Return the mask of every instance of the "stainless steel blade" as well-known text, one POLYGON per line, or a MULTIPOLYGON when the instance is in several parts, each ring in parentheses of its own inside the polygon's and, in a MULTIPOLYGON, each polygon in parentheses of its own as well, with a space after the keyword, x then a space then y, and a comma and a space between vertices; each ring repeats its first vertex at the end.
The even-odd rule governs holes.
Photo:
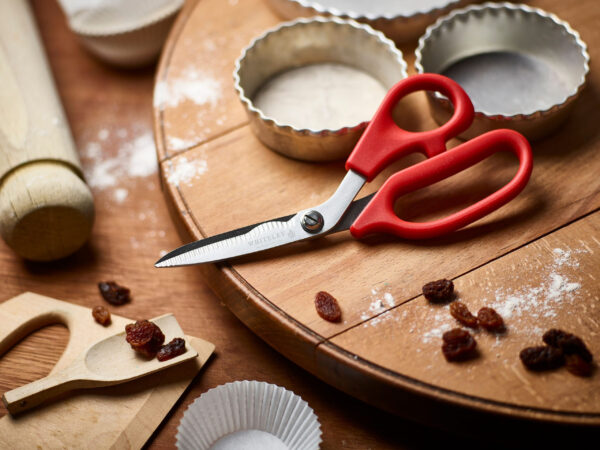
POLYGON ((233 257, 256 252, 306 238, 307 234, 296 221, 291 221, 299 214, 287 216, 237 229, 184 245, 161 257, 154 266, 159 268, 188 265, 210 262, 216 262, 233 257), (295 230, 299 229, 304 232, 304 236, 297 236, 295 230))
POLYGON ((351 202, 365 182, 364 177, 350 170, 332 197, 317 207, 305 210, 293 215, 252 225, 217 235, 185 245, 163 256, 154 266, 160 268, 212 262, 216 262, 242 255, 249 254, 323 235, 331 232, 340 221, 351 202), (307 213, 315 211, 322 216, 323 222, 322 228, 315 231, 306 231, 302 225, 302 220, 307 213))

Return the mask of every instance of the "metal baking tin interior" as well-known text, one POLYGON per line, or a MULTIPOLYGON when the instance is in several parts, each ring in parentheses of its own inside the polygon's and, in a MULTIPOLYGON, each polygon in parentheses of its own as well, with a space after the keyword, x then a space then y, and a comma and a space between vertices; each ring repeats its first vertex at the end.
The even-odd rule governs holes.
POLYGON ((235 87, 248 114, 252 130, 262 142, 270 148, 293 158, 312 161, 323 161, 340 159, 348 155, 368 122, 350 123, 335 129, 314 129, 300 128, 278 121, 276 117, 269 117, 253 103, 253 97, 264 84, 275 76, 290 69, 321 63, 336 63, 359 69, 379 81, 387 91, 399 80, 406 77, 406 64, 401 53, 390 39, 368 26, 354 21, 335 18, 311 18, 284 23, 253 40, 236 62, 234 76, 235 87))
POLYGON ((437 17, 447 13, 452 9, 464 6, 478 0, 415 0, 409 1, 383 0, 268 0, 271 8, 284 18, 290 19, 302 16, 307 17, 317 15, 325 15, 351 19, 368 24, 381 31, 388 37, 398 43, 414 40, 420 36, 428 25, 434 22, 437 17))
MULTIPOLYGON (((468 138, 496 128, 513 128, 531 139, 540 139, 553 131, 567 118, 574 101, 583 89, 589 69, 589 57, 585 43, 569 24, 542 10, 524 5, 504 3, 486 3, 455 11, 430 26, 418 42, 415 65, 418 73, 430 72, 446 74, 460 83, 471 97, 476 111, 475 124, 462 136, 468 138)), ((439 94, 430 93, 428 97, 433 116, 440 124, 449 118, 452 108, 447 99, 439 94)))

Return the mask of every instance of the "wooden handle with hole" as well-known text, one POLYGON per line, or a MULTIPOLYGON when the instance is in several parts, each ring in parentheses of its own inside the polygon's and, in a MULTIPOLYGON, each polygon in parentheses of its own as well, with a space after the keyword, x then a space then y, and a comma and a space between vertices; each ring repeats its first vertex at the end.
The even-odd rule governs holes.
POLYGON ((93 196, 83 180, 79 161, 70 132, 27 1, 1 1, 0 6, 0 233, 9 246, 20 255, 31 260, 47 261, 65 257, 81 247, 89 237, 94 217, 93 196))
POLYGON ((78 379, 79 366, 75 366, 72 370, 64 371, 53 374, 7 392, 2 397, 2 401, 9 412, 13 415, 17 414, 39 405, 49 399, 57 396, 65 392, 80 388, 86 387, 90 382, 86 380, 82 380, 78 379))

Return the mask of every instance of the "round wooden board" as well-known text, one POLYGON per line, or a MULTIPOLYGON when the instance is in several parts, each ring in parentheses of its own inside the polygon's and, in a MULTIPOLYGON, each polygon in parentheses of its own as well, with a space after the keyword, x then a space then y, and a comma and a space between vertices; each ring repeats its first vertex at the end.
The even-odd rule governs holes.
MULTIPOLYGON (((590 378, 578 378, 563 370, 540 374, 525 371, 517 356, 522 347, 541 344, 541 333, 556 325, 582 336, 595 355, 600 355, 600 309, 597 305, 600 245, 599 182, 600 159, 592 157, 600 148, 598 132, 593 119, 597 98, 588 88, 567 125, 552 139, 535 144, 535 173, 525 191, 515 201, 480 222, 447 238, 424 242, 409 242, 379 236, 360 243, 346 233, 278 249, 227 264, 197 266, 211 287, 250 329, 287 357, 334 386, 381 408, 432 424, 453 427, 468 415, 474 428, 497 426, 490 416, 514 426, 555 424, 600 425, 600 378, 597 372, 590 378), (500 335, 476 332, 480 357, 462 364, 447 364, 440 352, 441 332, 456 325, 447 310, 449 305, 431 305, 419 295, 423 283, 440 278, 453 279, 460 299, 474 312, 484 305, 494 305, 504 312, 509 331, 500 335), (334 325, 319 318, 313 306, 314 294, 323 289, 338 298, 343 311, 343 322, 334 325), (576 183, 569 174, 578 173, 576 183)), ((343 163, 313 164, 286 159, 263 147, 253 135, 233 87, 232 74, 235 60, 251 39, 280 21, 261 0, 204 0, 187 3, 168 40, 157 72, 154 113, 155 133, 165 196, 188 241, 291 213, 325 201, 344 175, 343 163), (200 83, 207 93, 193 98, 177 95, 186 82, 200 83), (156 92, 170 94, 157 102, 156 92)), ((406 217, 424 219, 460 207, 498 188, 516 171, 511 158, 497 157, 402 202, 406 217)), ((581 32, 583 39, 594 37, 592 14, 600 15, 589 0, 574 8, 556 0, 531 2, 557 13, 581 32)), ((399 121, 419 130, 434 126, 422 95, 406 99, 399 121)), ((376 190, 385 173, 359 195, 376 190)), ((413 60, 411 46, 402 49, 411 68, 413 60)), ((600 57, 591 45, 592 66, 600 57)), ((400 162, 389 170, 395 170, 413 160, 400 162)), ((591 69, 592 76, 599 77, 600 67, 591 69)))

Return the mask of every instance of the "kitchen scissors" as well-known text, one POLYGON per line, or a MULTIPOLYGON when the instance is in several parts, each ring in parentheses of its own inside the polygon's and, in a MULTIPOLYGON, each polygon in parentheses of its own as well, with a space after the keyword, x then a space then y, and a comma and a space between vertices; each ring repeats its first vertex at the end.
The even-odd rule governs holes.
POLYGON ((446 142, 467 129, 473 121, 474 113, 473 105, 464 90, 453 80, 437 74, 420 74, 401 80, 390 90, 344 165, 348 171, 335 193, 321 205, 287 216, 248 226, 187 244, 167 254, 157 261, 155 267, 170 267, 220 261, 349 229, 352 236, 358 239, 373 233, 387 233, 406 239, 426 239, 448 234, 485 216, 507 203, 519 194, 528 182, 532 170, 533 158, 529 142, 516 131, 503 129, 487 132, 446 152, 446 142), (394 203, 401 196, 433 184, 460 172, 502 150, 516 154, 520 166, 513 178, 503 187, 481 200, 444 218, 427 222, 410 222, 400 219, 394 211, 394 203), (433 130, 421 132, 410 132, 402 129, 393 121, 392 112, 396 104, 406 95, 420 90, 437 91, 449 98, 454 107, 454 113, 448 122, 433 130), (373 180, 384 168, 400 158, 417 151, 429 158, 391 175, 377 192, 358 200, 354 199, 365 183, 373 180))

